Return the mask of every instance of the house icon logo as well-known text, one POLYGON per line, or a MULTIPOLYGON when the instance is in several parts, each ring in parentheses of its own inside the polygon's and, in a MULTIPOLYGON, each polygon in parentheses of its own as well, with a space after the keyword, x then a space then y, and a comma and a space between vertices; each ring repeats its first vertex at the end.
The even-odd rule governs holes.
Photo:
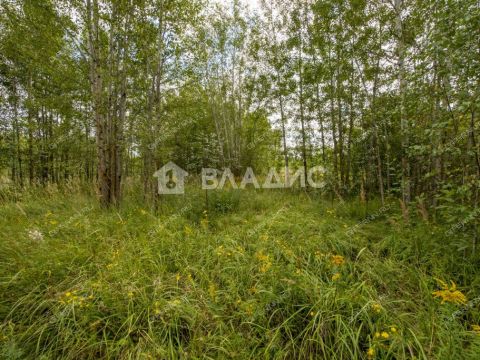
POLYGON ((188 176, 188 172, 187 172, 172 162, 169 162, 160 169, 154 173, 154 177, 158 178, 158 193, 161 194, 173 195, 184 194, 184 187, 185 177, 188 176))

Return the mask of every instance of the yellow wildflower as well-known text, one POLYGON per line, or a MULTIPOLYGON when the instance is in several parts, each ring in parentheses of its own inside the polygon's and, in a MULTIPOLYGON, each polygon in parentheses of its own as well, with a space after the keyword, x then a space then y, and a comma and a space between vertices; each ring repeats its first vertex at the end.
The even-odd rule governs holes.
POLYGON ((62 305, 71 304, 77 306, 81 308, 91 306, 87 303, 95 298, 94 297, 93 294, 89 294, 77 295, 78 294, 78 290, 71 290, 73 291, 68 291, 64 293, 64 294, 60 296, 59 301, 62 305))
POLYGON ((254 311, 254 307, 253 304, 247 304, 245 307, 245 312, 248 313, 246 314, 250 316, 252 315, 254 311))
POLYGON ((260 251, 256 253, 255 256, 259 261, 268 261, 269 257, 269 256, 264 254, 263 251, 260 251))
POLYGON ((332 277, 332 281, 335 281, 340 279, 341 278, 341 274, 339 273, 335 273, 332 277))
POLYGON ((272 262, 269 255, 266 255, 262 252, 264 251, 260 251, 256 253, 255 256, 260 262, 261 263, 260 267, 260 271, 263 273, 267 272, 270 268, 272 266, 272 262))
POLYGON ((376 332, 374 336, 376 338, 378 338, 382 335, 378 332, 376 332))
POLYGON ((224 247, 225 246, 221 245, 220 246, 216 248, 215 252, 217 256, 223 256, 225 253, 224 247))
POLYGON ((380 313, 382 309, 382 306, 381 305, 377 303, 373 303, 371 306, 373 311, 377 313, 380 313))
POLYGON ((368 358, 373 358, 374 354, 375 356, 375 352, 374 348, 370 347, 372 348, 370 348, 367 350, 367 354, 368 358))
POLYGON ((389 336, 388 332, 383 331, 381 334, 381 337, 385 339, 388 339, 389 337, 389 336))
POLYGON ((392 327, 394 326, 390 327, 390 329, 392 333, 396 333, 397 331, 396 327, 392 327))
POLYGON ((456 289, 456 284, 451 280, 451 287, 445 282, 441 280, 437 279, 437 281, 442 290, 433 291, 432 294, 436 299, 438 297, 442 299, 441 304, 448 302, 455 304, 466 304, 467 300, 466 296, 460 291, 456 289))
POLYGON ((263 263, 260 267, 260 271, 263 273, 267 272, 271 266, 272 265, 271 262, 265 262, 267 263, 263 263))
POLYGON ((332 256, 331 260, 334 265, 340 265, 344 264, 345 261, 343 256, 339 255, 332 255, 332 256))

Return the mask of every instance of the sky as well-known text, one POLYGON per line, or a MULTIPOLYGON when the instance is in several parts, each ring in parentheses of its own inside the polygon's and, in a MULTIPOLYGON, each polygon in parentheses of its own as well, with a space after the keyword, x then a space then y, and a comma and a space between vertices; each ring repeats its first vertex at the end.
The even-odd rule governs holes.
POLYGON ((260 5, 259 4, 259 0, 242 0, 250 6, 252 10, 258 9, 260 5))
MULTIPOLYGON (((262 0, 239 0, 242 2, 241 3, 245 4, 252 10, 259 10, 260 8, 260 1, 262 0)), ((233 4, 233 0, 210 0, 215 3, 219 3, 227 6, 227 7, 232 5, 230 4, 233 4)))

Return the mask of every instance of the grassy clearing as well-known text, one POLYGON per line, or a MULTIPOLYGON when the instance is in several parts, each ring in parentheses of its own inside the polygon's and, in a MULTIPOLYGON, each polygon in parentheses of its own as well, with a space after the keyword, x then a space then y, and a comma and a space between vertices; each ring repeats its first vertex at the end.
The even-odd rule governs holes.
MULTIPOLYGON (((298 194, 271 191, 210 194, 208 211, 204 211, 204 193, 165 199, 157 216, 134 198, 127 199, 120 210, 99 210, 93 197, 81 195, 25 196, 16 202, 5 202, 0 208, 0 356, 6 359, 87 359, 100 358, 143 359, 197 358, 208 359, 295 359, 479 359, 480 335, 474 331, 480 322, 480 295, 479 258, 464 258, 463 253, 454 251, 443 227, 416 222, 406 227, 402 222, 396 204, 373 220, 358 227, 353 235, 347 231, 364 219, 366 210, 357 203, 335 204, 298 194), (449 284, 442 286, 436 279, 456 281, 459 292, 449 284)), ((370 204, 369 214, 378 213, 379 204, 370 204)))

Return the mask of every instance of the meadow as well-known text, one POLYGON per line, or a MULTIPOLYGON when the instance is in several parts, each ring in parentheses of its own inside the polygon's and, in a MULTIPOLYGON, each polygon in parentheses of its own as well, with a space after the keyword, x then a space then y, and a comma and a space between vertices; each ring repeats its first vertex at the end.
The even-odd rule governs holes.
POLYGON ((393 202, 381 212, 379 203, 360 204, 358 200, 332 203, 313 194, 279 191, 211 192, 207 210, 203 193, 195 193, 163 200, 157 212, 144 208, 140 198, 130 197, 120 209, 102 210, 91 195, 51 188, 42 193, 23 193, 14 199, 4 200, 0 208, 0 353, 2 359, 298 359, 478 359, 480 352, 480 314, 476 297, 479 293, 478 260, 453 249, 445 227, 414 219, 408 225, 403 223, 398 204, 393 202))

